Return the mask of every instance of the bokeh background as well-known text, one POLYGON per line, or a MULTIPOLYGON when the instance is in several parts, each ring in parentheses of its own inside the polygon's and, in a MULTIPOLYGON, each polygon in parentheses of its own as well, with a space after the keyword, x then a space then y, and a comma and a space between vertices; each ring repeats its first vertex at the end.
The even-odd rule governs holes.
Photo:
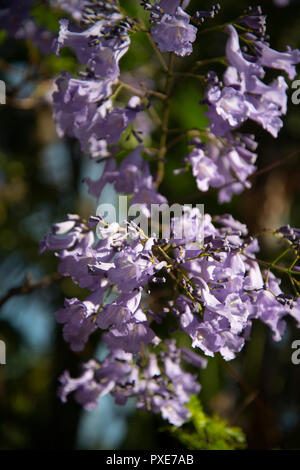
MULTIPOLYGON (((81 153, 76 141, 58 138, 48 102, 52 78, 62 70, 76 71, 77 64, 71 53, 65 49, 59 59, 53 54, 45 54, 28 40, 17 41, 2 30, 0 34, 0 77, 7 85, 7 104, 0 107, 0 299, 12 288, 22 285, 29 276, 33 283, 55 272, 57 264, 52 254, 38 255, 39 242, 53 223, 64 218, 65 213, 89 214, 95 210, 95 203, 88 195, 82 180, 86 175, 95 177, 101 173, 103 165, 94 163, 81 153)), ((72 399, 64 406, 57 397, 57 378, 65 368, 77 375, 79 363, 94 355, 101 358, 105 353, 98 336, 94 337, 83 353, 73 354, 62 338, 61 326, 56 324, 54 314, 62 304, 64 296, 85 295, 67 279, 24 295, 12 296, 2 305, 0 316, 0 338, 7 344, 7 365, 0 365, 0 449, 155 449, 180 448, 181 444, 165 430, 161 418, 136 409, 132 400, 124 407, 116 406, 110 396, 100 399, 98 410, 85 413, 72 399)), ((291 344, 300 334, 291 321, 281 342, 274 343, 269 330, 261 324, 255 323, 250 341, 238 358, 227 365, 217 358, 209 360, 207 369, 200 374, 202 403, 208 413, 217 413, 245 431, 249 448, 300 448, 300 367, 291 363, 291 344)), ((216 193, 198 194, 192 175, 173 176, 172 169, 179 168, 186 149, 184 141, 178 141, 169 153, 165 180, 160 191, 173 202, 205 203, 205 211, 213 214, 230 213, 249 226, 250 232, 255 233, 264 227, 278 227, 286 223, 300 227, 300 156, 292 158, 285 164, 255 178, 251 189, 234 198, 230 204, 218 205, 216 193)), ((260 3, 268 17, 268 27, 272 47, 283 51, 287 44, 294 48, 300 47, 300 0, 267 0, 260 3)), ((255 132, 259 143, 258 168, 263 168, 286 157, 299 149, 300 109, 289 100, 289 108, 284 127, 277 140, 255 126, 245 125, 245 131, 255 132)), ((191 81, 188 86, 178 84, 172 108, 171 126, 185 128, 205 125, 204 110, 198 103, 203 95, 198 83, 191 81)), ((131 49, 121 64, 128 78, 153 74, 160 81, 158 65, 143 34, 134 37, 131 49)), ((193 61, 223 55, 226 36, 221 32, 200 36, 194 53, 183 64, 190 69, 193 61)), ((58 29, 58 19, 65 15, 58 11, 50 11, 46 2, 36 2, 32 15, 38 23, 55 34, 58 29)), ((221 13, 205 27, 235 19, 250 3, 246 1, 223 0, 221 13)), ((261 239, 262 253, 259 258, 274 259, 281 247, 271 239, 261 239)), ((120 2, 136 15, 138 0, 120 2)), ((101 202, 114 200, 115 196, 107 186, 101 202)), ((201 10, 212 4, 201 0, 201 10)), ((197 0, 191 2, 191 9, 199 7, 197 0)), ((182 62, 177 61, 176 68, 183 67, 182 62)))

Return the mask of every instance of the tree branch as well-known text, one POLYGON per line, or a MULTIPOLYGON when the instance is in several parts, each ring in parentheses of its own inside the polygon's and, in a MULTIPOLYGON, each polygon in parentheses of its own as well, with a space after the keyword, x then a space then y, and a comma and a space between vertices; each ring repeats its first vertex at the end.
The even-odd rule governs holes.
POLYGON ((29 294, 37 290, 42 288, 47 287, 53 283, 58 281, 62 279, 62 275, 55 273, 50 276, 45 276, 42 280, 37 282, 33 282, 28 274, 26 275, 26 279, 24 283, 20 286, 11 288, 0 300, 0 307, 2 307, 6 302, 8 300, 12 297, 20 295, 24 295, 29 294))

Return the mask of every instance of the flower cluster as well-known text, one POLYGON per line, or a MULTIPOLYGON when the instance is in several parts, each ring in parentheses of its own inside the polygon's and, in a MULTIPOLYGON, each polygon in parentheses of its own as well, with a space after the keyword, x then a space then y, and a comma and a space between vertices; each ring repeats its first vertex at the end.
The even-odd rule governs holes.
POLYGON ((197 27, 191 24, 191 20, 197 24, 202 24, 206 18, 213 18, 220 9, 220 4, 212 6, 211 10, 207 11, 197 11, 192 19, 185 9, 189 6, 190 0, 186 0, 182 2, 179 0, 161 0, 153 5, 148 0, 143 0, 141 3, 144 8, 150 12, 150 23, 153 25, 151 29, 151 34, 154 40, 158 45, 161 52, 173 52, 177 55, 182 56, 186 56, 192 54, 192 44, 196 41, 197 27))
POLYGON ((257 122, 276 138, 280 129, 283 125, 280 116, 286 113, 287 107, 287 98, 286 91, 288 86, 283 76, 280 76, 269 84, 262 82, 265 72, 263 67, 284 70, 291 80, 295 77, 295 64, 300 63, 300 51, 296 50, 282 53, 270 49, 266 43, 256 39, 254 35, 249 33, 246 40, 254 55, 242 52, 239 42, 239 36, 235 28, 231 25, 226 27, 229 37, 226 47, 226 54, 229 65, 223 77, 224 84, 217 83, 209 87, 206 93, 206 99, 209 107, 208 116, 211 122, 211 130, 217 136, 222 136, 235 129, 249 119, 257 122))
POLYGON ((120 13, 117 2, 83 2, 80 16, 77 11, 78 5, 74 6, 76 10, 74 17, 84 19, 83 23, 87 23, 83 29, 75 25, 72 30, 68 20, 61 20, 59 34, 56 44, 56 53, 59 54, 62 48, 67 47, 73 51, 77 58, 79 63, 85 66, 86 70, 80 72, 81 78, 73 78, 66 72, 56 81, 57 89, 53 95, 54 116, 59 136, 66 135, 77 138, 80 142, 82 151, 89 153, 94 158, 105 158, 114 152, 114 144, 117 144, 122 133, 134 120, 137 114, 142 108, 139 97, 133 96, 124 108, 114 108, 112 99, 113 87, 117 82, 120 75, 119 61, 128 50, 130 44, 129 31, 132 25, 131 20, 120 13))
POLYGON ((207 116, 210 121, 209 143, 195 150, 185 160, 191 165, 199 190, 206 191, 211 187, 220 187, 219 198, 220 203, 230 201, 232 194, 240 193, 245 188, 250 187, 249 177, 257 169, 254 165, 258 154, 254 153, 257 147, 253 137, 235 132, 248 119, 255 121, 276 138, 283 124, 281 117, 287 110, 287 90, 288 86, 284 77, 280 76, 268 84, 263 81, 266 73, 264 67, 285 71, 290 79, 294 78, 296 73, 295 64, 300 63, 300 51, 288 48, 287 52, 281 53, 270 48, 266 41, 265 34, 265 18, 259 8, 250 8, 246 16, 242 16, 239 23, 250 30, 240 38, 247 44, 246 51, 241 49, 239 36, 236 28, 232 25, 226 26, 225 30, 229 36, 226 46, 226 55, 228 66, 221 82, 213 71, 206 76, 208 85, 205 92, 205 103, 208 107, 207 116))
POLYGON ((85 182, 88 183, 89 193, 95 197, 100 198, 103 189, 107 183, 112 184, 116 192, 120 194, 124 194, 132 196, 130 203, 132 205, 137 204, 149 218, 151 210, 151 204, 162 204, 167 202, 166 198, 157 192, 149 166, 142 156, 142 146, 139 146, 123 160, 118 169, 114 159, 110 159, 106 160, 104 169, 101 176, 98 180, 92 180, 89 178, 85 178, 85 182))
MULTIPOLYGON (((279 286, 280 282, 271 272, 264 279, 255 257, 258 246, 257 240, 247 237, 247 227, 228 216, 217 217, 214 225, 209 215, 201 217, 194 208, 180 220, 173 218, 171 240, 146 237, 133 221, 122 227, 118 223, 109 224, 97 217, 91 217, 89 221, 82 221, 79 216, 69 215, 66 221, 54 226, 52 234, 46 235, 40 249, 55 251, 60 260, 59 271, 63 276, 68 276, 81 287, 87 288, 92 292, 83 302, 76 299, 66 299, 64 307, 57 312, 57 321, 64 324, 63 335, 75 351, 82 350, 90 335, 98 329, 104 331, 103 339, 110 352, 103 363, 88 363, 82 376, 74 381, 68 374, 63 374, 61 393, 63 397, 75 389, 78 401, 89 408, 94 405, 96 398, 110 392, 116 399, 117 403, 124 402, 130 396, 138 397, 139 406, 161 413, 174 424, 180 425, 188 415, 184 404, 189 401, 189 396, 199 390, 194 377, 180 370, 181 357, 195 365, 204 364, 202 357, 188 351, 183 356, 176 351, 176 362, 168 356, 160 356, 167 344, 170 351, 169 339, 160 338, 156 332, 159 325, 168 322, 168 316, 173 317, 170 335, 181 330, 188 336, 193 348, 197 348, 208 357, 218 352, 227 360, 233 359, 249 337, 253 319, 259 319, 271 328, 275 340, 279 340, 284 332, 285 322, 283 317, 290 315, 295 318, 300 326, 300 302, 287 301, 279 286), (151 306, 151 294, 164 285, 171 285, 172 297, 165 299, 165 305, 154 311, 151 306), (185 224, 184 235, 179 239, 175 227, 185 224), (163 372, 156 365, 157 357, 163 357, 163 372), (93 227, 100 224, 98 231, 101 239, 95 240, 93 227), (204 238, 200 245, 196 225, 204 238), (194 225, 196 214, 200 224, 194 225)), ((132 174, 124 172, 124 184, 131 192, 132 174)), ((172 342, 172 355, 176 350, 176 343, 172 342)))
POLYGON ((92 360, 84 365, 82 375, 76 379, 72 379, 67 371, 60 378, 61 385, 59 393, 64 402, 68 394, 75 391, 76 400, 89 410, 97 406, 99 397, 110 392, 115 399, 116 404, 124 405, 129 397, 135 396, 137 400, 136 405, 139 409, 150 410, 161 415, 175 425, 180 425, 189 418, 189 410, 183 405, 189 402, 191 394, 199 393, 200 387, 193 375, 184 371, 181 367, 182 359, 198 367, 204 367, 206 364, 205 360, 185 348, 176 348, 174 341, 166 341, 163 348, 157 355, 150 352, 148 356, 137 361, 133 354, 116 349, 109 353, 103 362, 92 360))
POLYGON ((211 187, 220 188, 219 193, 219 203, 229 202, 233 194, 239 194, 246 188, 250 188, 250 183, 247 179, 256 169, 255 163, 257 156, 255 152, 257 145, 253 135, 237 133, 233 134, 229 133, 221 139, 217 139, 214 134, 211 132, 207 134, 210 142, 204 144, 196 138, 192 143, 194 147, 192 151, 185 159, 186 164, 192 168, 193 176, 195 177, 197 186, 200 191, 206 191, 211 187))
MULTIPOLYGON (((295 298, 285 294, 271 268, 282 270, 291 277, 299 273, 299 230, 286 226, 273 233, 286 242, 295 259, 291 266, 285 269, 272 263, 264 273, 256 256, 259 246, 257 238, 250 237, 245 226, 228 215, 214 218, 193 208, 183 209, 181 215, 172 216, 168 238, 155 234, 149 236, 133 220, 109 223, 99 214, 83 220, 79 215, 69 214, 64 222, 57 223, 41 243, 41 252, 52 250, 59 259, 59 273, 90 292, 86 299, 68 298, 55 317, 63 326, 63 335, 73 351, 82 351, 92 334, 100 334, 109 352, 103 361, 92 360, 84 365, 82 375, 74 380, 67 371, 61 376, 60 396, 64 402, 70 393, 87 409, 92 409, 103 395, 110 393, 120 405, 133 395, 138 407, 158 413, 178 427, 190 416, 186 405, 192 395, 200 391, 196 370, 206 366, 206 357, 219 353, 225 360, 232 360, 249 339, 253 320, 259 320, 269 326, 276 342, 283 336, 286 315, 293 317, 300 328, 300 301, 297 289, 295 298), (184 339, 185 347, 179 346, 178 338, 184 339)), ((53 95, 53 108, 58 134, 77 138, 83 152, 105 161, 101 177, 96 180, 85 178, 90 194, 99 199, 106 184, 111 184, 117 194, 127 194, 130 205, 139 204, 147 221, 151 224, 151 204, 166 204, 167 200, 159 191, 168 152, 168 121, 172 88, 174 57, 191 55, 198 31, 205 19, 214 18, 221 6, 215 5, 208 11, 198 11, 192 17, 187 11, 189 0, 142 1, 141 6, 150 14, 149 29, 141 21, 129 18, 117 0, 72 0, 51 0, 51 4, 66 10, 76 22, 62 19, 55 48, 57 56, 67 46, 76 56, 80 70, 75 78, 65 71, 56 81, 56 89, 53 95), (137 88, 121 80, 120 61, 131 45, 130 35, 137 32, 146 34, 166 73, 165 92, 137 88), (120 136, 152 103, 143 98, 151 95, 162 100, 162 117, 152 108, 161 136, 158 148, 147 148, 140 135, 134 135, 139 144, 124 152, 120 136), (115 98, 125 86, 133 94, 124 105, 115 106, 115 98), (145 155, 157 155, 158 173, 154 175, 145 155), (169 67, 164 59, 164 52, 169 52, 169 67)), ((253 7, 231 24, 221 27, 227 35, 226 58, 220 61, 227 66, 221 81, 213 70, 205 76, 204 100, 210 125, 190 142, 184 162, 191 169, 199 191, 204 192, 211 187, 219 189, 219 202, 226 202, 250 186, 249 178, 255 171, 257 145, 254 135, 242 133, 240 127, 248 120, 254 121, 276 138, 283 124, 281 118, 287 111, 287 81, 281 75, 268 84, 265 68, 284 71, 291 80, 295 77, 295 67, 300 61, 300 51, 289 49, 282 53, 271 49, 266 34, 266 19, 259 7, 253 7)), ((22 19, 27 18, 31 0, 18 13, 22 19)))

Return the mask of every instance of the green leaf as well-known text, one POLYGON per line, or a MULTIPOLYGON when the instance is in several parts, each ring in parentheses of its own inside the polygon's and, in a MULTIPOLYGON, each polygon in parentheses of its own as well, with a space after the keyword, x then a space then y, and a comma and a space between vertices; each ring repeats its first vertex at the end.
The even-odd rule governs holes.
POLYGON ((215 415, 211 417, 205 414, 198 396, 193 396, 188 406, 191 413, 191 417, 189 421, 181 427, 172 427, 171 430, 172 434, 185 446, 191 450, 232 450, 241 449, 246 447, 246 439, 242 430, 237 427, 229 427, 226 421, 215 415))

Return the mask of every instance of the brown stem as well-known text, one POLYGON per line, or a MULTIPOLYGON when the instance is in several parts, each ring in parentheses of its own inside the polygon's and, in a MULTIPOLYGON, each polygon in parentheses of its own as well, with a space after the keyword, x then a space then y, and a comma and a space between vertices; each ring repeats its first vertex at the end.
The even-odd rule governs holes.
POLYGON ((298 149, 298 150, 292 153, 281 160, 279 160, 270 165, 269 165, 265 167, 260 170, 256 171, 253 175, 251 175, 249 179, 253 179, 258 176, 279 167, 283 165, 288 161, 292 159, 300 153, 300 149, 298 149))
POLYGON ((168 70, 168 68, 164 59, 159 49, 152 38, 150 32, 147 31, 141 19, 139 19, 137 20, 142 29, 139 31, 145 33, 156 55, 164 71, 167 72, 168 70))
POLYGON ((164 176, 165 164, 164 159, 167 151, 166 142, 167 144, 168 125, 170 106, 170 96, 172 87, 172 83, 174 63, 174 59, 175 57, 172 51, 169 56, 169 60, 165 90, 166 97, 164 103, 162 122, 161 126, 162 128, 161 133, 160 146, 160 150, 158 154, 158 170, 155 185, 157 189, 162 182, 164 176))

